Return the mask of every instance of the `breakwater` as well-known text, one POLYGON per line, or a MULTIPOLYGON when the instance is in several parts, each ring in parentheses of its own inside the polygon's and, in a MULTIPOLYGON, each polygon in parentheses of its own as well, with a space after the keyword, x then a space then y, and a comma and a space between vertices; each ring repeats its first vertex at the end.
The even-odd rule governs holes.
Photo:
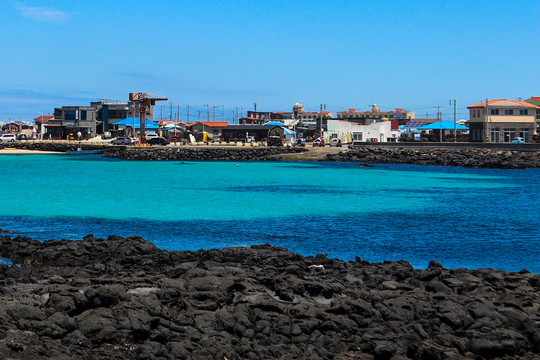
POLYGON ((69 150, 75 150, 79 148, 86 150, 102 150, 111 146, 107 144, 97 145, 99 144, 90 144, 83 142, 74 141, 70 142, 41 141, 28 141, 28 142, 0 143, 0 149, 9 148, 14 148, 18 149, 36 151, 59 152, 65 152, 69 150))
POLYGON ((281 248, 268 245, 196 251, 163 251, 139 237, 98 239, 90 235, 79 241, 64 240, 40 242, 20 237, 0 236, 0 255, 22 266, 0 265, 0 357, 43 359, 56 358, 225 359, 399 359, 537 359, 540 355, 540 275, 523 271, 516 273, 486 269, 469 270, 463 269, 449 270, 433 260, 426 270, 415 270, 407 261, 371 263, 361 260, 346 262, 329 258, 323 254, 312 257, 304 257, 281 248))
POLYGON ((304 152, 306 148, 288 147, 210 147, 201 146, 199 147, 108 147, 102 156, 131 160, 166 160, 189 161, 254 161, 279 160, 279 155, 304 152))
POLYGON ((513 147, 501 148, 472 147, 468 144, 463 147, 430 147, 422 146, 416 147, 408 146, 404 147, 387 145, 351 147, 338 153, 324 153, 332 148, 289 147, 273 146, 268 147, 250 146, 192 146, 142 147, 101 145, 82 142, 48 142, 19 142, 7 144, 0 144, 0 149, 10 147, 27 150, 42 151, 64 152, 80 148, 84 150, 104 150, 103 157, 117 158, 131 160, 169 160, 192 161, 266 161, 270 160, 301 161, 332 161, 428 165, 511 169, 540 168, 540 150, 534 149, 518 149, 513 147))
POLYGON ((540 168, 540 151, 536 150, 485 149, 463 148, 414 148, 388 147, 378 147, 371 146, 367 147, 354 147, 336 154, 327 154, 327 161, 346 161, 370 163, 412 164, 421 165, 454 166, 480 168, 519 169, 532 168, 540 168))

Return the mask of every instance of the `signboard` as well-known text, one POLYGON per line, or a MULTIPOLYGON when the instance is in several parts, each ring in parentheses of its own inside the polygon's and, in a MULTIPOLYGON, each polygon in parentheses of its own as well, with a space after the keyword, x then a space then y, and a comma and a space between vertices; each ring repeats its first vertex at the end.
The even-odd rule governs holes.
POLYGON ((421 134, 417 133, 414 133, 414 140, 417 141, 421 141, 421 134))

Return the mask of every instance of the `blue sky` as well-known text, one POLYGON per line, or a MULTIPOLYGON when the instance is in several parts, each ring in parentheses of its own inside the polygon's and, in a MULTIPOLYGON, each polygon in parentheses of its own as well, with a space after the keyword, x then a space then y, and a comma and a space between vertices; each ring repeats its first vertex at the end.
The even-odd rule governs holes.
POLYGON ((466 107, 487 98, 527 98, 540 95, 536 70, 540 51, 536 41, 540 38, 540 1, 509 1, 400 1, 396 0, 364 1, 264 1, 137 1, 2 0, 0 23, 3 50, 0 59, 0 121, 23 118, 27 120, 65 105, 84 105, 99 98, 126 100, 129 92, 147 92, 171 98, 176 110, 179 103, 183 119, 188 103, 194 111, 205 104, 225 106, 225 118, 229 120, 236 105, 251 110, 255 101, 260 111, 289 111, 296 102, 304 104, 307 110, 317 111, 321 103, 327 104, 329 110, 338 111, 353 108, 368 110, 374 101, 383 111, 400 107, 416 112, 418 118, 435 117, 437 105, 441 105, 444 117, 453 118, 453 108, 449 106, 449 99, 458 99, 458 118, 468 118, 466 107))

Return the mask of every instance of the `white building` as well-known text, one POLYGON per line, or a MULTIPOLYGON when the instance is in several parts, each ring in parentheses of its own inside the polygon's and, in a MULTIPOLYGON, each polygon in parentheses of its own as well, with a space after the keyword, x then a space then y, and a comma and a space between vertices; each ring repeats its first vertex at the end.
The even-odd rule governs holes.
POLYGON ((334 138, 338 138, 344 143, 350 143, 354 141, 372 141, 383 142, 392 141, 391 139, 399 138, 400 135, 397 122, 388 121, 376 122, 369 125, 364 125, 342 120, 328 120, 327 130, 325 133, 325 140, 329 141, 334 138))

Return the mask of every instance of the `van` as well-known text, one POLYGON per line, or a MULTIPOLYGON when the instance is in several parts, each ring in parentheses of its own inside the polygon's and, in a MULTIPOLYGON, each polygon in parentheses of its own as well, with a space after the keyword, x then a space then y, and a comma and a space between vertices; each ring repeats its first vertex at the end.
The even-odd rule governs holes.
POLYGON ((15 142, 16 138, 17 137, 13 134, 1 134, 0 137, 0 142, 15 142))

